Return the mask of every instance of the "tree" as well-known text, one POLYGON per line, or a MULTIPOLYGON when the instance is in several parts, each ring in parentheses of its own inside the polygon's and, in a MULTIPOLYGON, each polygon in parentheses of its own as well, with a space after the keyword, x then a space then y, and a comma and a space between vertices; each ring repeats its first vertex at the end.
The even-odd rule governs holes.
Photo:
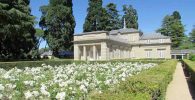
POLYGON ((185 32, 184 26, 181 21, 181 17, 179 13, 180 12, 175 11, 172 15, 168 15, 164 17, 161 28, 156 31, 166 36, 170 36, 173 44, 172 45, 173 48, 177 48, 181 45, 182 39, 183 39, 185 35, 184 34, 184 30, 185 32))
POLYGON ((85 32, 96 31, 101 30, 105 30, 107 21, 108 19, 107 13, 105 9, 105 8, 102 7, 102 0, 89 0, 89 8, 87 10, 88 13, 86 17, 85 22, 83 26, 83 31, 85 32))
POLYGON ((42 41, 43 41, 45 37, 44 36, 44 31, 38 28, 37 27, 35 35, 37 39, 37 47, 39 48, 40 45, 42 41))
POLYGON ((119 19, 120 15, 118 14, 118 10, 116 8, 116 4, 112 3, 110 3, 106 6, 106 10, 108 15, 108 19, 107 22, 108 20, 106 27, 105 31, 106 29, 107 31, 119 29, 122 27, 120 21, 120 17, 119 19))
POLYGON ((138 29, 138 25, 139 27, 138 22, 138 15, 136 9, 134 9, 132 5, 126 6, 128 5, 124 5, 123 8, 124 13, 122 21, 125 17, 127 28, 133 28, 138 29))
POLYGON ((1 0, 0 3, 0 58, 3 59, 20 59, 27 58, 27 57, 31 58, 30 51, 34 49, 36 49, 36 45, 35 30, 33 26, 35 17, 31 15, 31 11, 29 7, 30 0, 1 0))
POLYGON ((192 32, 190 34, 190 38, 193 43, 195 43, 195 26, 192 30, 192 32))
POLYGON ((73 50, 73 37, 75 25, 75 19, 74 19, 72 6, 73 6, 72 0, 50 0, 49 3, 49 5, 45 6, 43 6, 40 8, 42 13, 42 15, 41 19, 39 23, 40 27, 44 30, 44 35, 47 42, 50 48, 53 52, 54 56, 58 56, 58 52, 61 50, 73 50))
POLYGON ((189 37, 185 36, 182 38, 182 41, 179 47, 179 49, 192 49, 193 47, 193 46, 192 42, 191 42, 189 37))

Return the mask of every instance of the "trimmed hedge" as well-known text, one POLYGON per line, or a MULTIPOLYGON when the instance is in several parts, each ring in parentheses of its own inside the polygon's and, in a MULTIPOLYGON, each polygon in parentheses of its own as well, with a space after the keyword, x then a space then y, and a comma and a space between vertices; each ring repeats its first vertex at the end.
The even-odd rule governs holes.
POLYGON ((185 67, 185 71, 187 71, 187 72, 190 76, 190 78, 195 85, 195 61, 193 61, 185 59, 184 61, 183 59, 183 66, 185 67))
POLYGON ((92 92, 89 98, 93 100, 164 100, 167 87, 171 80, 172 80, 173 74, 175 70, 177 62, 176 60, 171 60, 158 65, 158 66, 148 70, 144 71, 143 72, 139 74, 126 79, 126 81, 124 81, 118 84, 112 89, 103 91, 103 93, 101 94, 92 92))
POLYGON ((82 61, 67 60, 44 60, 42 61, 25 61, 11 62, 0 62, 0 68, 8 69, 15 68, 13 67, 21 68, 21 69, 25 67, 40 67, 43 63, 49 65, 53 66, 64 65, 73 63, 73 62, 77 64, 78 63, 82 63, 82 61))
POLYGON ((76 61, 69 59, 63 59, 61 60, 50 60, 34 61, 25 61, 9 62, 0 62, 0 68, 8 69, 15 68, 13 67, 21 68, 21 69, 25 67, 40 67, 43 63, 48 65, 55 66, 64 65, 74 63, 78 64, 83 63, 101 63, 114 62, 112 63, 117 62, 133 62, 148 63, 158 63, 158 64, 163 62, 165 61, 157 60, 120 60, 104 61, 93 61, 89 62, 81 61, 76 61))

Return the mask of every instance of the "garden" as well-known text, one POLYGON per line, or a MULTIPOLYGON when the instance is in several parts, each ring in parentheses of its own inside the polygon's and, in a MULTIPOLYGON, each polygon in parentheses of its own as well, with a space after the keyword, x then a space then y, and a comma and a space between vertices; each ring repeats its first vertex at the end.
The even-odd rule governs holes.
POLYGON ((109 99, 115 99, 115 100, 123 98, 126 99, 139 99, 144 98, 151 99, 156 99, 160 98, 164 96, 163 94, 166 89, 166 87, 172 78, 172 74, 176 65, 176 61, 172 60, 166 61, 158 61, 160 60, 152 61, 147 61, 141 60, 139 61, 122 61, 100 62, 81 62, 65 61, 61 64, 59 63, 63 61, 54 61, 50 63, 46 62, 39 62, 6 63, 1 63, 0 70, 0 99, 12 99, 17 100, 28 99, 32 100, 37 99, 56 99, 61 100, 65 99, 72 100, 100 99, 104 100, 109 99), (36 65, 33 67, 33 63, 36 65), (4 66, 10 66, 7 68, 4 66))

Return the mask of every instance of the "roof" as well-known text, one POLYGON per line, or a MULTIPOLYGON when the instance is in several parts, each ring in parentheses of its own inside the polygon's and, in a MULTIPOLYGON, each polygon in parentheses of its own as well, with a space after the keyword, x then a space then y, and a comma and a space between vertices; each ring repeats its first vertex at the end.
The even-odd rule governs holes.
POLYGON ((141 40, 150 39, 157 39, 170 38, 170 37, 162 35, 161 33, 154 33, 150 34, 146 34, 148 35, 143 34, 140 38, 141 40))
POLYGON ((91 32, 87 32, 76 34, 73 35, 75 36, 79 36, 83 35, 92 34, 104 33, 108 33, 108 31, 93 31, 91 32))
POLYGON ((171 50, 171 54, 187 54, 191 53, 195 54, 195 50, 185 49, 181 50, 171 50))
POLYGON ((49 51, 42 53, 41 56, 52 56, 53 52, 52 51, 49 51))
POLYGON ((112 34, 125 33, 132 33, 139 32, 139 30, 132 28, 125 28, 117 30, 112 30, 108 33, 111 34, 112 36, 112 34))

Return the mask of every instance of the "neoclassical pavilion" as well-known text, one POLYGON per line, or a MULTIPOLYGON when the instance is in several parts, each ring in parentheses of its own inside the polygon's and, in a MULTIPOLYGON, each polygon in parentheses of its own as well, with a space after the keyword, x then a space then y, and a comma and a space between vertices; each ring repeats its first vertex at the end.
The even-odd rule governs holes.
POLYGON ((171 58, 171 41, 170 37, 165 36, 159 33, 145 34, 144 35, 141 31, 131 28, 126 28, 125 21, 124 22, 124 28, 118 30, 106 31, 98 31, 88 32, 77 34, 74 35, 74 60, 87 60, 91 61, 98 60, 104 60, 121 59, 125 59, 130 58, 134 59, 147 58, 171 58))
POLYGON ((147 58, 171 58, 171 42, 170 37, 164 36, 159 33, 155 33, 146 35, 141 32, 138 30, 132 28, 128 29, 129 28, 123 28, 123 29, 108 31, 100 31, 88 32, 74 35, 74 59, 77 60, 102 60, 123 59, 130 58, 134 59, 147 58))

